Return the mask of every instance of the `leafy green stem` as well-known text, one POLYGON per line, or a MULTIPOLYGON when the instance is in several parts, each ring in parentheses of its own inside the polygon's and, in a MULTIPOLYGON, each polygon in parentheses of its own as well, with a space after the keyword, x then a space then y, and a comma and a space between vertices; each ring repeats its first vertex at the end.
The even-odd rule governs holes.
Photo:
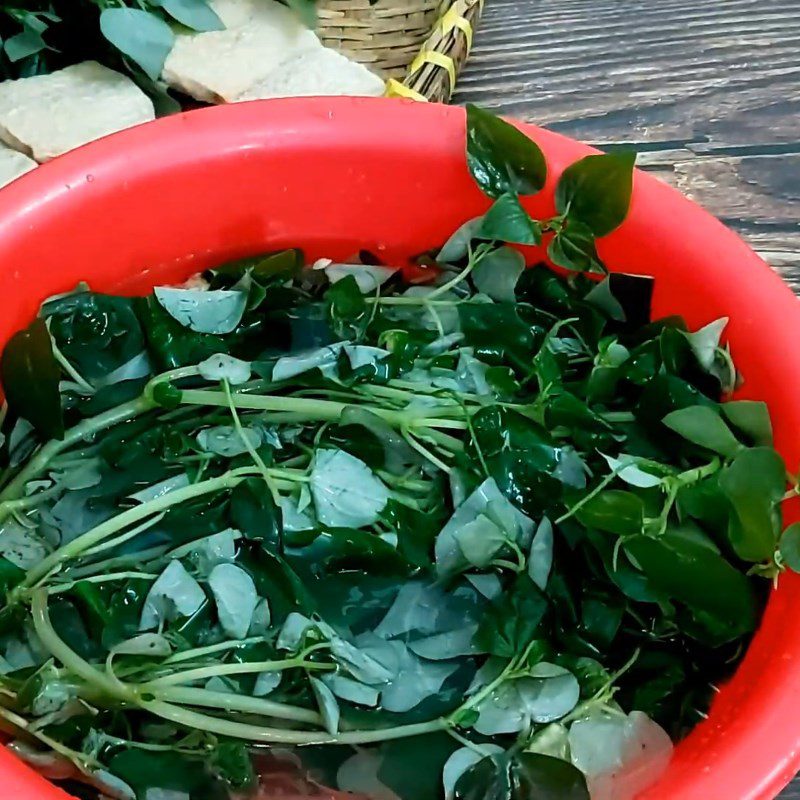
POLYGON ((280 729, 231 721, 190 711, 162 701, 153 701, 142 704, 144 708, 155 715, 193 729, 202 730, 222 736, 258 743, 309 745, 354 745, 376 743, 397 739, 411 737, 447 729, 449 725, 445 720, 437 719, 429 722, 405 725, 386 729, 362 731, 353 731, 332 735, 325 732, 315 732, 280 729))
POLYGON ((45 649, 72 673, 83 680, 91 687, 102 690, 111 698, 135 704, 139 701, 135 689, 126 687, 99 670, 76 653, 59 637, 51 623, 48 610, 48 592, 44 589, 37 589, 32 593, 31 613, 34 629, 45 649))
POLYGON ((323 725, 320 714, 312 710, 259 698, 224 692, 215 692, 197 688, 185 687, 173 687, 155 693, 159 699, 172 703, 240 712, 279 719, 308 723, 314 725, 323 725))
POLYGON ((206 494, 233 488, 247 476, 253 474, 254 467, 242 467, 213 478, 173 491, 156 499, 130 509, 104 522, 51 553, 37 565, 29 570, 25 579, 15 592, 20 588, 29 589, 63 564, 81 555, 94 546, 120 531, 171 507, 206 494))
POLYGON ((336 666, 332 664, 307 661, 301 657, 294 658, 271 661, 235 663, 210 666, 177 672, 154 679, 142 685, 142 691, 151 691, 170 686, 177 686, 200 680, 206 680, 213 677, 221 676, 250 674, 281 671, 298 668, 320 671, 336 670, 336 666))

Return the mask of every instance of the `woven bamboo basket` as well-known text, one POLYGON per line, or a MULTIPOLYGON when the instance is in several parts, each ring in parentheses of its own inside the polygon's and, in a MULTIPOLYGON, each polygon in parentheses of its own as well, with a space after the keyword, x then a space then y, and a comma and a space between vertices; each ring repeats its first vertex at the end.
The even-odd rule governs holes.
POLYGON ((446 102, 453 93, 458 75, 470 51, 483 0, 378 0, 372 3, 368 0, 321 0, 318 4, 318 33, 325 44, 337 48, 384 76, 387 80, 387 94, 411 97, 415 99, 446 102))

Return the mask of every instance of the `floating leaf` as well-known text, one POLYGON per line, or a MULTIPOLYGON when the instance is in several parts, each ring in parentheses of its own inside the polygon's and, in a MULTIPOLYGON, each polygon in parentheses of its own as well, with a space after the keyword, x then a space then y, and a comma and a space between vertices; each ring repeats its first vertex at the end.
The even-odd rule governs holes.
POLYGON ((445 800, 453 800, 456 783, 465 772, 484 758, 490 756, 498 755, 504 752, 502 747, 492 744, 484 744, 475 749, 468 747, 464 747, 454 752, 445 764, 442 777, 445 796, 445 800))
POLYGON ((259 601, 253 580, 248 573, 234 564, 223 563, 216 566, 209 576, 208 582, 216 603, 220 624, 227 635, 233 639, 242 639, 248 634, 255 609, 259 601))
POLYGON ((310 477, 310 486, 318 518, 324 525, 332 527, 362 527, 374 523, 389 500, 389 493, 386 487, 363 462, 344 451, 336 449, 320 449, 315 453, 314 464, 310 477))
POLYGON ((377 265, 355 264, 331 264, 325 267, 325 272, 331 283, 335 283, 349 276, 354 278, 358 287, 363 294, 373 294, 381 286, 397 273, 397 269, 377 265))
POLYGON ((780 539, 779 548, 783 562, 787 567, 795 572, 800 573, 800 523, 793 523, 785 529, 780 539))
POLYGON ((52 344, 45 321, 37 318, 25 329, 14 334, 4 348, 0 362, 0 372, 3 388, 10 412, 27 420, 46 438, 63 438, 64 426, 59 387, 61 372, 53 354, 52 344))
POLYGON ((225 380, 233 386, 244 384, 251 378, 251 367, 250 363, 225 354, 215 354, 201 362, 198 366, 200 376, 209 381, 220 381, 225 380))
POLYGON ((527 800, 532 797, 538 800, 590 800, 584 776, 572 765, 560 759, 540 754, 524 752, 512 758, 506 755, 485 758, 466 771, 456 783, 454 795, 455 800, 527 800))
POLYGON ((556 185, 555 200, 557 211, 572 220, 576 220, 587 226, 595 236, 605 236, 614 230, 624 221, 629 209, 632 190, 633 167, 637 156, 631 152, 616 152, 607 154, 586 156, 565 169, 556 185))
POLYGON ((201 430, 196 437, 197 445, 202 451, 230 458, 244 454, 261 447, 262 439, 260 430, 254 427, 243 427, 241 433, 234 425, 222 425, 201 430))
POLYGON ((172 560, 153 584, 148 593, 141 614, 139 630, 148 630, 158 627, 161 622, 176 620, 179 616, 190 617, 197 612, 206 600, 205 594, 195 579, 191 577, 179 560, 172 560))
POLYGON ((467 104, 467 164, 474 179, 484 193, 495 198, 507 193, 525 195, 537 193, 544 185, 547 171, 544 155, 538 145, 513 126, 492 114, 472 104, 467 104))
POLYGON ((552 567, 554 541, 552 524, 547 517, 543 517, 532 540, 528 561, 528 574, 532 581, 544 592, 552 567))
POLYGON ((311 677, 310 682, 320 710, 326 730, 332 735, 336 735, 339 730, 340 709, 335 697, 327 685, 317 678, 311 677))
MULTIPOLYGON (((179 323, 193 332, 218 335, 231 333, 239 324, 246 309, 247 295, 243 292, 231 290, 207 291, 166 287, 155 287, 154 292, 155 297, 167 313, 179 323)), ((124 9, 111 9, 111 11, 124 11, 124 9)))

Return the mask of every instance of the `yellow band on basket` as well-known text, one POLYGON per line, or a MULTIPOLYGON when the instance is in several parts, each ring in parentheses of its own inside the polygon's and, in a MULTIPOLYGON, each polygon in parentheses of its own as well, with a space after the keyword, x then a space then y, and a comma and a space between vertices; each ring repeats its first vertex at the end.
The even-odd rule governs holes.
POLYGON ((386 83, 386 88, 384 96, 389 97, 401 97, 411 99, 422 102, 427 102, 427 98, 423 95, 400 82, 395 79, 389 79, 386 83))
POLYGON ((446 70, 449 76, 451 84, 451 89, 455 89, 456 79, 456 67, 454 59, 444 54, 434 50, 422 50, 413 61, 409 69, 407 77, 410 77, 417 73, 424 65, 429 63, 440 67, 446 70))
POLYGON ((446 35, 456 28, 462 31, 465 37, 467 45, 467 52, 471 51, 473 40, 473 28, 469 20, 464 17, 460 12, 459 7, 459 2, 454 2, 442 17, 439 23, 439 26, 443 34, 446 35))

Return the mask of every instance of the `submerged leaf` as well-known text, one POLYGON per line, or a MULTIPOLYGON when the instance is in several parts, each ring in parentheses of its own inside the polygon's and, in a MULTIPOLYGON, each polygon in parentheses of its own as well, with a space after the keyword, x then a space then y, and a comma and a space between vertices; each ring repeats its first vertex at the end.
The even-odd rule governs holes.
POLYGON ((200 376, 209 381, 220 381, 225 380, 233 386, 245 383, 250 379, 251 371, 250 363, 225 354, 215 354, 201 362, 198 366, 200 376))
POLYGON ((389 493, 386 487, 363 462, 343 450, 321 449, 316 452, 310 479, 310 486, 318 518, 324 525, 332 527, 364 527, 375 522, 389 500, 389 493))
POLYGON ((228 334, 235 330, 239 324, 246 308, 247 296, 244 292, 229 290, 206 291, 165 287, 155 287, 154 295, 163 308, 178 322, 185 327, 197 333, 214 334, 228 334))
POLYGON ((311 677, 309 678, 325 727, 329 734, 336 735, 339 730, 340 709, 335 697, 327 685, 317 678, 311 677))
POLYGON ((227 635, 233 639, 242 639, 248 634, 255 609, 259 601, 253 580, 248 573, 234 564, 223 563, 216 566, 208 577, 209 585, 216 603, 220 624, 227 635))
POLYGON ((59 391, 60 369, 54 357, 50 335, 43 319, 36 319, 25 329, 14 334, 4 348, 0 362, 0 375, 5 396, 10 412, 27 420, 45 437, 60 439, 64 433, 63 416, 59 391))
POLYGON ((463 774, 470 768, 486 757, 498 755, 504 752, 502 747, 492 744, 486 744, 474 749, 468 747, 464 747, 454 752, 445 764, 442 777, 445 796, 445 800, 453 800, 456 783, 463 774))
POLYGON ((478 290, 495 300, 503 302, 514 302, 516 298, 515 293, 515 288, 519 279, 525 268, 525 260, 523 255, 518 251, 511 248, 502 247, 487 254, 479 261, 473 271, 473 279, 478 290))
POLYGON ((206 600, 206 596, 201 587, 178 560, 172 560, 153 584, 148 593, 141 614, 139 630, 148 630, 158 627, 161 623, 175 620, 179 617, 189 617, 196 613, 206 600))

